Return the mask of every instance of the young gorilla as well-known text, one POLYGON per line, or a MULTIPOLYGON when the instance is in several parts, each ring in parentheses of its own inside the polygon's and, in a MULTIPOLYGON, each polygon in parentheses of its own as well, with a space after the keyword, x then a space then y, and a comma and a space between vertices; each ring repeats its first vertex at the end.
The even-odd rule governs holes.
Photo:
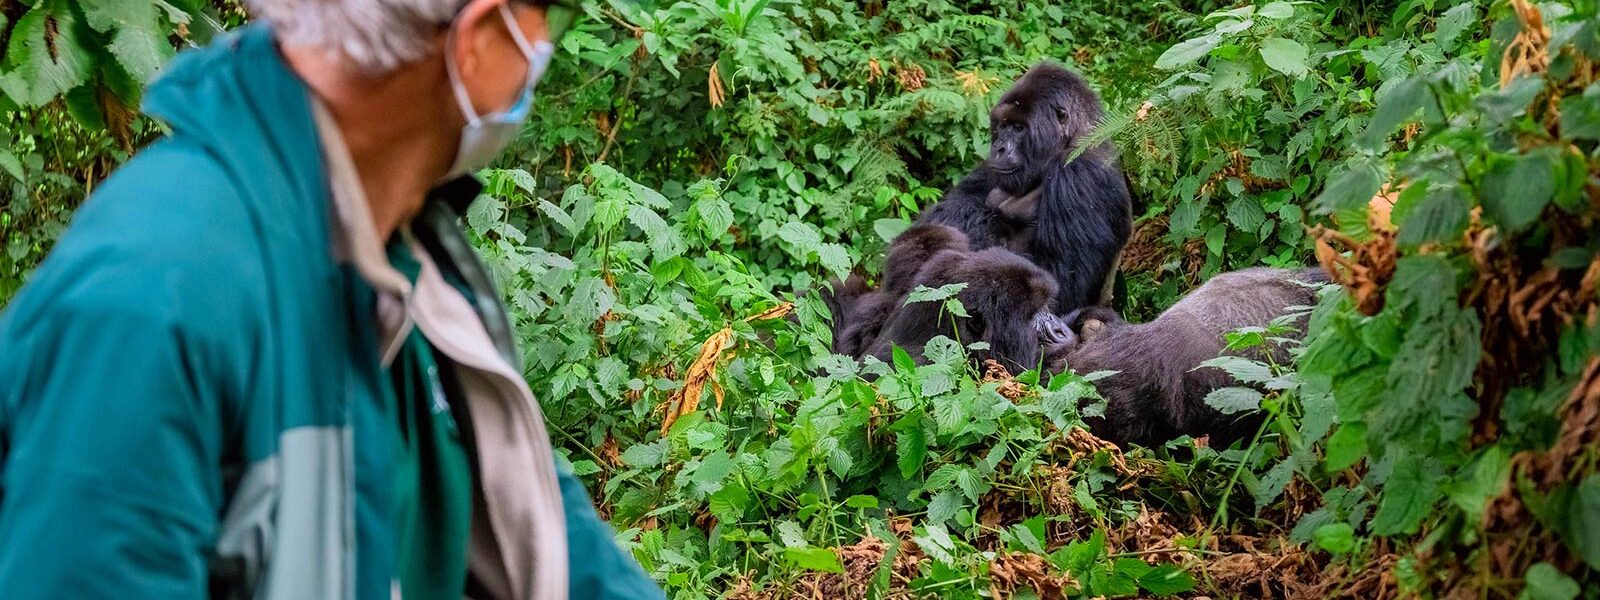
MULTIPOLYGON (((1240 384, 1220 368, 1197 368, 1200 363, 1225 353, 1225 333, 1247 326, 1266 326, 1293 306, 1315 305, 1318 284, 1328 280, 1322 271, 1254 268, 1217 275, 1147 324, 1131 324, 1098 307, 1075 315, 1081 342, 1066 355, 1066 365, 1080 373, 1111 371, 1119 372, 1094 383, 1108 404, 1103 418, 1084 419, 1096 435, 1118 444, 1158 445, 1181 435, 1211 435, 1212 446, 1221 448, 1255 432, 1262 415, 1227 416, 1205 404, 1205 396, 1219 388, 1240 384)), ((1250 349, 1240 354, 1257 359, 1266 351, 1274 362, 1283 363, 1290 359, 1285 348, 1273 344, 1269 349, 1250 349)), ((1285 337, 1300 339, 1303 330, 1285 337)))
POLYGON ((1107 142, 1088 149, 1070 163, 1065 160, 1075 146, 1104 117, 1099 98, 1079 75, 1051 63, 1041 63, 1022 76, 991 111, 991 147, 989 157, 918 219, 918 223, 945 224, 968 235, 973 249, 1003 246, 1027 258, 1050 273, 1060 289, 1051 306, 1057 315, 1090 305, 1106 303, 1117 259, 1131 232, 1131 202, 1126 180, 1116 161, 1114 148, 1107 142))
POLYGON ((916 226, 904 232, 893 241, 887 255, 881 289, 874 292, 860 275, 852 275, 842 283, 834 282, 833 291, 823 290, 822 295, 833 316, 834 352, 858 358, 863 356, 907 294, 916 287, 916 273, 935 255, 944 250, 969 251, 969 239, 959 231, 943 226, 916 226))
MULTIPOLYGON (((1029 261, 1004 248, 990 248, 974 252, 966 249, 964 236, 948 227, 922 224, 905 232, 894 242, 898 252, 891 250, 883 294, 892 296, 888 318, 882 322, 881 332, 862 352, 890 362, 893 346, 899 346, 920 361, 924 344, 940 334, 969 345, 980 341, 989 344, 987 349, 974 352, 974 360, 994 359, 1014 371, 1031 369, 1059 358, 1063 344, 1072 334, 1048 308, 1057 291, 1054 278, 1029 261), (954 283, 968 284, 957 296, 969 316, 959 317, 946 313, 941 302, 904 303, 905 294, 919 285, 933 288, 954 283), (929 259, 912 261, 928 250, 934 253, 929 259), (910 278, 905 277, 912 266, 918 267, 910 278)), ((860 315, 849 316, 855 322, 860 315)))

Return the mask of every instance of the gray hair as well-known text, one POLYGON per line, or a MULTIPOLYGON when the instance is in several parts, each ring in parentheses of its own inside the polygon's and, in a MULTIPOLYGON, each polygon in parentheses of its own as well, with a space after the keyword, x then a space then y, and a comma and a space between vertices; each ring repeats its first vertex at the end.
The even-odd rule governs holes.
POLYGON ((285 45, 314 47, 336 53, 350 63, 352 68, 366 74, 381 75, 420 58, 428 51, 432 33, 440 26, 449 22, 468 0, 247 0, 254 15, 272 22, 275 36, 285 45))

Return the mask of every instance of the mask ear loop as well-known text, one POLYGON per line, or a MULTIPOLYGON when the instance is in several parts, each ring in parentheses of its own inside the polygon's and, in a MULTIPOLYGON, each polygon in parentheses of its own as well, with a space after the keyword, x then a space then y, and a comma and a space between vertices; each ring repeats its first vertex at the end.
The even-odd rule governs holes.
POLYGON ((447 35, 445 46, 445 63, 452 91, 460 109, 468 118, 469 124, 476 125, 481 121, 480 116, 475 110, 461 78, 454 57, 454 50, 457 38, 456 24, 452 24, 447 35))

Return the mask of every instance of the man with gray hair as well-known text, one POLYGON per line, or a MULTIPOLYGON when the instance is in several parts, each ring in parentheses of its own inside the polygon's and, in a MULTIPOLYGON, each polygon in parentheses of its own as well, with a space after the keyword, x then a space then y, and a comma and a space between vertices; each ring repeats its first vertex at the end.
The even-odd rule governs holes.
POLYGON ((95 190, 53 252, 0 317, 0 598, 464 598, 531 599, 662 597, 659 589, 616 543, 577 480, 556 459, 537 403, 528 388, 505 309, 459 228, 459 214, 482 187, 470 174, 490 163, 528 118, 536 84, 578 8, 545 0, 253 0, 257 22, 178 58, 147 92, 144 110, 170 127, 171 135, 144 150, 95 190))

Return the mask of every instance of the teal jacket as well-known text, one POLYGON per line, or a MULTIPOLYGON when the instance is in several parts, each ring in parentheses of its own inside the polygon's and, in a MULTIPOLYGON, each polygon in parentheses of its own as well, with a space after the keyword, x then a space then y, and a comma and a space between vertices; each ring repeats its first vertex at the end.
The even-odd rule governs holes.
MULTIPOLYGON (((393 492, 387 468, 394 462, 378 445, 359 443, 377 427, 395 426, 378 415, 381 362, 375 351, 370 285, 331 255, 329 189, 307 89, 284 65, 265 26, 252 25, 179 57, 148 91, 145 110, 171 127, 171 135, 146 148, 95 190, 46 261, 0 316, 0 598, 382 597, 394 565, 373 559, 372 541, 392 539, 392 518, 368 513, 393 492)), ((578 481, 563 469, 559 478, 567 532, 571 598, 655 598, 662 592, 617 545, 578 481)))

